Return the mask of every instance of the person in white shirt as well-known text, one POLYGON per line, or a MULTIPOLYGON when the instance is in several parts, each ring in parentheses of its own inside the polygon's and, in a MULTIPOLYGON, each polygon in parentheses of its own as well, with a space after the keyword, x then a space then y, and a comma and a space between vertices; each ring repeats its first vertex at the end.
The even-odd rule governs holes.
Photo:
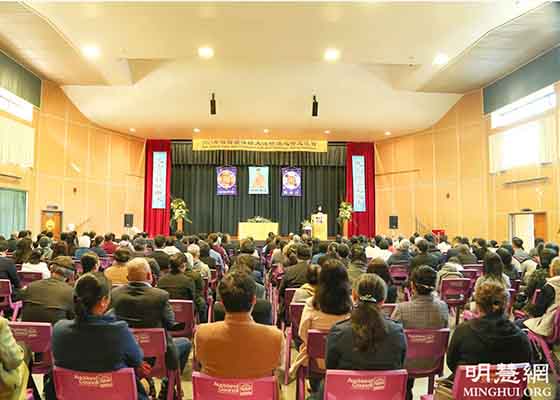
POLYGON ((375 245, 372 246, 372 242, 370 241, 368 241, 367 245, 365 248, 365 253, 367 260, 376 258, 376 250, 378 250, 375 246, 374 248, 375 245))
POLYGON ((448 242, 448 240, 447 235, 443 235, 440 237, 440 241, 437 247, 440 251, 442 254, 446 254, 451 247, 451 246, 448 242))
POLYGON ((388 241, 384 239, 379 242, 379 246, 378 257, 376 258, 381 258, 386 262, 392 254, 392 252, 388 249, 389 247, 388 241))
POLYGON ((42 274, 42 279, 46 279, 50 278, 51 274, 49 269, 46 263, 41 261, 42 251, 38 249, 34 249, 31 254, 29 261, 25 263, 23 263, 21 271, 24 272, 38 272, 42 274))
POLYGON ((170 236, 166 238, 166 246, 161 250, 171 256, 175 254, 181 253, 181 249, 180 251, 175 245, 175 238, 170 236))

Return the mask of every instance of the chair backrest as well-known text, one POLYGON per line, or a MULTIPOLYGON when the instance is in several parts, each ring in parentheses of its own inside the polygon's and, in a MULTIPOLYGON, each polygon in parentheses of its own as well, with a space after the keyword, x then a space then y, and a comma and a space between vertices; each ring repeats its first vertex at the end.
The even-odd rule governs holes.
POLYGON ((185 322, 185 328, 180 331, 172 331, 171 333, 173 337, 187 337, 192 338, 194 333, 195 327, 195 313, 193 301, 189 300, 169 300, 170 304, 175 314, 175 318, 177 322, 185 322))
POLYGON ((325 372, 317 368, 316 359, 324 359, 326 355, 326 340, 328 333, 327 331, 312 330, 308 330, 308 335, 307 344, 306 348, 309 359, 309 365, 308 372, 313 373, 319 373, 323 374, 325 372))
POLYGON ((443 279, 441 285, 441 296, 442 300, 446 302, 453 301, 466 302, 470 296, 471 288, 471 280, 467 278, 450 278, 446 279, 443 279))
POLYGON ((327 370, 326 374, 324 390, 324 400, 344 400, 348 399, 357 400, 381 399, 392 400, 404 400, 406 396, 407 370, 379 371, 364 371, 342 370, 327 370))
POLYGON ((401 283, 407 280, 409 275, 409 269, 408 265, 391 265, 389 268, 389 272, 392 278, 395 282, 396 283, 401 283))
POLYGON ((131 368, 125 368, 117 371, 100 373, 82 372, 55 367, 53 373, 56 395, 58 400, 96 400, 100 399, 107 400, 137 400, 137 390, 134 370, 131 368))
POLYGON ((155 362, 152 368, 150 376, 155 377, 165 377, 166 375, 165 361, 166 343, 166 334, 163 328, 152 328, 148 329, 131 329, 131 330, 143 352, 145 358, 155 358, 155 362))
POLYGON ((390 318, 392 315, 397 306, 397 304, 395 303, 384 303, 381 308, 383 313, 388 317, 390 318))
POLYGON ((527 385, 527 379, 524 380, 525 376, 525 368, 529 364, 506 364, 508 370, 503 374, 498 373, 498 368, 496 365, 481 364, 469 366, 459 366, 455 372, 455 377, 453 387, 453 400, 468 400, 476 398, 478 400, 519 400, 523 398, 523 393, 527 385), (510 365, 516 374, 511 374, 510 365), (501 378, 507 374, 507 379, 501 378))
POLYGON ((291 321, 291 318, 289 313, 290 311, 289 305, 290 305, 297 289, 295 288, 287 288, 285 289, 284 298, 284 304, 286 311, 287 315, 286 316, 286 321, 291 321))
POLYGON ((100 270, 103 271, 111 266, 113 262, 113 258, 111 257, 101 257, 100 259, 99 257, 100 266, 100 270))
POLYGON ((292 336, 294 338, 298 337, 299 327, 304 307, 305 307, 305 303, 300 303, 292 302, 289 307, 290 311, 289 310, 291 320, 291 324, 292 336))
POLYGON ((540 294, 541 293, 541 289, 535 289, 535 290, 532 297, 531 302, 532 304, 536 304, 538 297, 540 294))
POLYGON ((11 283, 9 280, 5 279, 0 279, 0 308, 3 308, 11 306, 11 302, 12 288, 11 283))
POLYGON ((444 366, 444 360, 447 348, 450 331, 448 328, 436 330, 428 329, 405 329, 405 333, 407 340, 407 346, 406 363, 409 374, 419 377, 433 375, 437 373, 442 374, 444 366), (422 368, 415 367, 421 364, 422 368), (420 364, 415 361, 421 360, 420 364))
POLYGON ((52 326, 50 323, 29 322, 9 322, 9 326, 16 341, 23 342, 29 347, 29 350, 35 353, 44 353, 51 350, 52 326))
POLYGON ((475 263, 477 264, 464 264, 463 267, 465 269, 474 269, 479 270, 482 274, 483 270, 483 264, 479 263, 475 263))
POLYGON ((515 302, 515 298, 517 294, 517 289, 511 288, 508 289, 509 298, 508 302, 507 311, 508 314, 512 312, 513 306, 515 302))
POLYGON ((43 277, 41 272, 28 272, 18 271, 17 274, 18 277, 22 286, 26 286, 30 283, 34 281, 41 280, 43 277))
POLYGON ((276 378, 272 376, 258 379, 234 379, 216 378, 194 371, 192 374, 193 400, 205 400, 209 399, 216 400, 231 400, 235 399, 256 400, 277 400, 278 396, 276 378))
POLYGON ((461 272, 464 278, 467 278, 471 280, 471 284, 473 288, 477 279, 482 275, 482 271, 477 269, 465 269, 461 272))

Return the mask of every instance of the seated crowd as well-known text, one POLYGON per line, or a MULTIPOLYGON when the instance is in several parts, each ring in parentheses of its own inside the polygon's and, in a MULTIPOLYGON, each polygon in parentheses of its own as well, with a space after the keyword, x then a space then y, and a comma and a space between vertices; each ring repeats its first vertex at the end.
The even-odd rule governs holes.
MULTIPOLYGON (((104 372, 130 367, 136 370, 138 399, 154 397, 156 389, 149 375, 154 361, 145 355, 130 329, 163 328, 166 333, 165 368, 182 374, 192 353, 193 367, 216 378, 258 378, 282 374, 287 382, 313 363, 313 369, 378 371, 419 368, 429 360, 407 360, 407 330, 438 330, 450 328, 451 312, 456 313, 456 322, 462 307, 451 308, 444 293, 446 282, 467 277, 472 279, 465 302, 464 321, 454 327, 446 357, 451 376, 439 384, 451 386, 454 374, 459 365, 536 362, 525 328, 545 338, 553 333, 556 308, 560 299, 560 262, 558 245, 538 240, 532 252, 525 252, 521 238, 513 238, 512 243, 455 237, 452 241, 432 235, 392 238, 379 236, 343 238, 339 236, 331 243, 293 234, 287 239, 271 234, 261 248, 250 237, 234 243, 227 234, 213 233, 188 236, 179 231, 173 236, 148 238, 145 233, 128 236, 65 233, 56 241, 51 232, 43 232, 34 240, 28 230, 6 239, 0 236, 0 278, 11 283, 13 301, 22 301, 21 321, 53 324, 52 349, 55 366, 85 372, 104 372), (185 330, 185 322, 178 322, 171 303, 176 300, 192 300, 197 327, 193 337, 178 337, 172 333, 185 330), (326 333, 325 358, 311 359, 308 354, 309 332, 315 330, 326 333), (301 313, 293 343, 287 342, 284 327, 293 323, 289 306, 301 304, 301 313), (20 272, 40 272, 40 279, 22 284, 20 272), (297 355, 288 366, 283 361, 294 345, 297 355), (397 267, 407 272, 404 277, 393 274, 397 267)), ((1 361, 4 369, 18 378, 7 398, 19 399, 26 387, 38 394, 30 370, 34 361, 24 343, 15 343, 7 321, 0 316, 1 361)), ((323 399, 324 381, 321 374, 309 376, 309 392, 314 399, 323 399)), ((57 399, 51 372, 44 376, 45 399, 57 399)), ((172 388, 164 377, 158 397, 164 399, 172 388)), ((406 399, 413 399, 414 377, 408 377, 406 399)), ((10 317, 8 308, 3 315, 10 317)))

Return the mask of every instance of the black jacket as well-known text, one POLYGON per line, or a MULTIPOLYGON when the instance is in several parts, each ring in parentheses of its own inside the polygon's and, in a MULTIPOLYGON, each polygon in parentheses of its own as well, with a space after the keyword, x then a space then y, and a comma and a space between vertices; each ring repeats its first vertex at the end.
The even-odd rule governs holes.
POLYGON ((406 340, 403 329, 401 325, 385 317, 384 321, 387 334, 382 342, 378 343, 375 351, 361 352, 354 350, 353 332, 351 322, 349 319, 336 323, 331 329, 327 338, 326 353, 326 369, 358 370, 392 370, 404 368, 403 367, 406 356, 406 340))
POLYGON ((283 277, 281 282, 279 286, 279 308, 278 315, 280 320, 283 320, 285 316, 285 309, 284 300, 285 290, 288 288, 298 288, 307 282, 307 276, 308 261, 302 261, 286 269, 283 277))
MULTIPOLYGON (((261 324, 268 325, 272 325, 272 304, 268 300, 262 299, 257 299, 252 311, 251 315, 255 322, 261 324)), ((221 302, 215 302, 213 310, 213 316, 214 322, 221 321, 225 320, 225 308, 221 302)))
POLYGON ((12 258, 6 257, 0 257, 0 279, 6 279, 10 280, 12 286, 12 290, 14 291, 20 288, 20 283, 19 279, 17 275, 17 270, 14 262, 12 258))
POLYGON ((420 253, 411 259, 410 264, 410 274, 416 268, 420 266, 425 265, 429 266, 437 270, 439 263, 439 259, 435 256, 431 254, 427 253, 420 253))
POLYGON ((447 353, 447 365, 453 373, 459 365, 472 365, 484 363, 495 364, 506 363, 504 364, 530 362, 532 356, 530 344, 526 334, 504 316, 488 316, 471 320, 463 323, 457 327, 451 339, 447 353))
POLYGON ((160 270, 167 270, 169 267, 170 258, 168 254, 163 251, 159 250, 155 250, 148 256, 152 258, 158 263, 160 270))
POLYGON ((392 265, 400 265, 409 264, 412 257, 411 253, 408 251, 400 251, 400 250, 388 257, 387 263, 389 266, 392 265))
POLYGON ((194 280, 189 277, 183 273, 168 273, 161 278, 158 283, 158 288, 164 290, 169 293, 170 298, 176 300, 194 300, 196 291, 195 284, 194 280))
MULTIPOLYGON (((127 285, 118 287, 112 290, 111 295, 111 305, 112 311, 118 319, 126 321, 131 328, 160 328, 169 329, 176 324, 174 313, 169 302, 169 294, 165 291, 140 282, 132 282, 127 285)), ((178 369, 178 358, 177 351, 173 342, 172 338, 168 333, 167 339, 166 364, 168 368, 174 369, 178 369)))
POLYGON ((32 282, 26 288, 21 290, 18 297, 23 301, 22 320, 29 322, 47 322, 53 324, 63 319, 70 319, 74 318, 73 288, 64 281, 54 278, 50 278, 32 282))

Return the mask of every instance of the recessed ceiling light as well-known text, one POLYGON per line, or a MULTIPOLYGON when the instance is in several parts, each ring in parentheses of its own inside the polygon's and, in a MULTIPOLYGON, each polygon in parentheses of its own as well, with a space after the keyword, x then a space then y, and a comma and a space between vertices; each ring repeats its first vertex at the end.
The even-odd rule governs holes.
POLYGON ((93 45, 89 45, 82 47, 82 51, 83 55, 87 57, 87 58, 94 59, 98 58, 101 54, 100 50, 97 46, 93 45))
POLYGON ((386 131, 385 134, 386 136, 390 136, 392 133, 390 131, 386 131))
POLYGON ((209 47, 200 47, 198 50, 198 54, 201 58, 208 59, 212 58, 214 56, 214 52, 213 48, 209 47))
POLYGON ((325 130, 324 132, 325 134, 329 134, 332 132, 329 130, 325 130))
POLYGON ((269 129, 267 128, 266 128, 262 131, 266 134, 269 133, 269 129))
POLYGON ((340 51, 338 49, 334 48, 327 48, 324 53, 324 58, 326 61, 333 62, 339 59, 340 55, 340 51))
POLYGON ((447 54, 443 53, 437 53, 433 61, 433 65, 442 66, 442 65, 446 65, 450 60, 449 56, 447 54))
POLYGON ((136 132, 136 129, 134 128, 130 128, 129 131, 132 132, 136 132))
POLYGON ((194 127, 193 132, 198 133, 201 131, 199 128, 195 128, 194 127))

